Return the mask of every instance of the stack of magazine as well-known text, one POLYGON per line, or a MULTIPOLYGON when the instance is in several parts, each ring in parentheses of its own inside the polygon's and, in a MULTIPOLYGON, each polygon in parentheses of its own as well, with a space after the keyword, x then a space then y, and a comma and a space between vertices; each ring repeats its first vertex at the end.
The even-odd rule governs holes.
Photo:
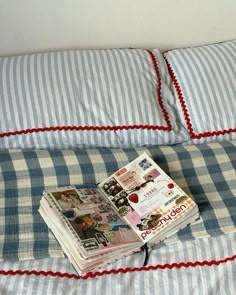
POLYGON ((145 152, 96 186, 95 184, 60 187, 50 190, 45 190, 41 199, 39 211, 44 220, 60 244, 64 252, 80 275, 84 275, 132 253, 139 251, 145 245, 152 246, 165 239, 199 218, 198 206, 145 152))

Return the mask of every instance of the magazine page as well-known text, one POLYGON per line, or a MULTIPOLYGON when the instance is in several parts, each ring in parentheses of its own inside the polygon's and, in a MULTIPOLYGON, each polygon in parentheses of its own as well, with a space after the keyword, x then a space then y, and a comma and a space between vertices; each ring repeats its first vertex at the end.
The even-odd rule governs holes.
POLYGON ((101 252, 108 252, 115 248, 119 248, 132 245, 137 243, 141 244, 138 236, 134 233, 130 226, 126 224, 118 214, 114 210, 112 206, 99 189, 95 187, 80 188, 72 187, 65 187, 56 189, 45 194, 44 195, 49 201, 55 207, 69 227, 72 228, 80 244, 82 252, 86 252, 92 254, 101 252))
POLYGON ((119 214, 124 217, 128 224, 129 223, 144 243, 152 239, 162 231, 173 228, 176 220, 186 215, 196 206, 195 202, 188 196, 183 191, 149 156, 145 153, 115 173, 103 182, 98 185, 109 198, 116 208, 119 214))

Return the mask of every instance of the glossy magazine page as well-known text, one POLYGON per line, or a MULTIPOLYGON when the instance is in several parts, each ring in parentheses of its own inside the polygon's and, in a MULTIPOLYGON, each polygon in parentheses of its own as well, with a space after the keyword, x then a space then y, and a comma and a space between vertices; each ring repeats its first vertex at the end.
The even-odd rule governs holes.
MULTIPOLYGON (((66 235, 70 237, 79 248, 84 257, 90 257, 102 253, 106 253, 112 250, 118 249, 126 247, 141 245, 139 238, 114 210, 112 206, 99 189, 94 187, 80 188, 82 189, 70 186, 54 189, 56 190, 48 191, 43 195, 45 199, 44 204, 49 204, 49 208, 54 211, 57 217, 55 220, 51 219, 48 223, 58 223, 64 231, 67 231, 66 235)), ((60 232, 60 227, 56 229, 60 232)), ((51 228, 50 224, 47 225, 51 228)))
POLYGON ((197 205, 145 152, 133 161, 112 175, 106 180, 98 185, 105 193, 116 208, 118 212, 127 222, 133 229, 144 243, 159 237, 166 238, 162 234, 170 232, 180 223, 186 218, 186 224, 190 223, 187 216, 191 216, 191 221, 194 219, 193 214, 195 214, 195 220, 199 217, 197 205))

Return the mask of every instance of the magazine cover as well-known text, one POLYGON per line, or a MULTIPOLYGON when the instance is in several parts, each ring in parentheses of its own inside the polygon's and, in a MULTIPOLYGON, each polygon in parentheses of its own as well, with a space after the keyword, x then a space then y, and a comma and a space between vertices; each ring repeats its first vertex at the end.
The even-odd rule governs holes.
POLYGON ((197 208, 195 203, 146 153, 142 155, 115 173, 110 177, 99 185, 116 208, 118 213, 122 216, 138 235, 144 243, 149 241, 155 237, 160 231, 164 231, 167 226, 169 231, 180 222, 181 224, 182 217, 188 214, 192 209, 197 208))
POLYGON ((44 191, 40 203, 39 212, 61 245, 63 250, 80 275, 81 274, 94 270, 122 257, 141 250, 161 241, 199 218, 198 206, 148 155, 144 153, 99 184, 83 184, 74 186, 60 187, 44 191))

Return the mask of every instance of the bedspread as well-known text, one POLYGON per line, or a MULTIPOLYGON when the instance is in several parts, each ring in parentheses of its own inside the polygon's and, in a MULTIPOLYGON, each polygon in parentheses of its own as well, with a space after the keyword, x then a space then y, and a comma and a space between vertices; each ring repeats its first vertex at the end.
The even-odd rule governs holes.
POLYGON ((212 237, 236 232, 236 180, 236 141, 228 142, 183 146, 159 146, 124 149, 84 149, 62 150, 6 150, 0 152, 0 259, 9 260, 37 259, 51 257, 63 257, 63 253, 59 245, 41 218, 38 212, 39 203, 43 189, 52 187, 85 183, 95 183, 99 182, 120 168, 143 152, 149 153, 160 166, 188 194, 193 197, 199 206, 201 217, 197 223, 189 226, 155 247, 159 248, 165 244, 171 244, 175 242, 193 240, 197 238, 212 237))

